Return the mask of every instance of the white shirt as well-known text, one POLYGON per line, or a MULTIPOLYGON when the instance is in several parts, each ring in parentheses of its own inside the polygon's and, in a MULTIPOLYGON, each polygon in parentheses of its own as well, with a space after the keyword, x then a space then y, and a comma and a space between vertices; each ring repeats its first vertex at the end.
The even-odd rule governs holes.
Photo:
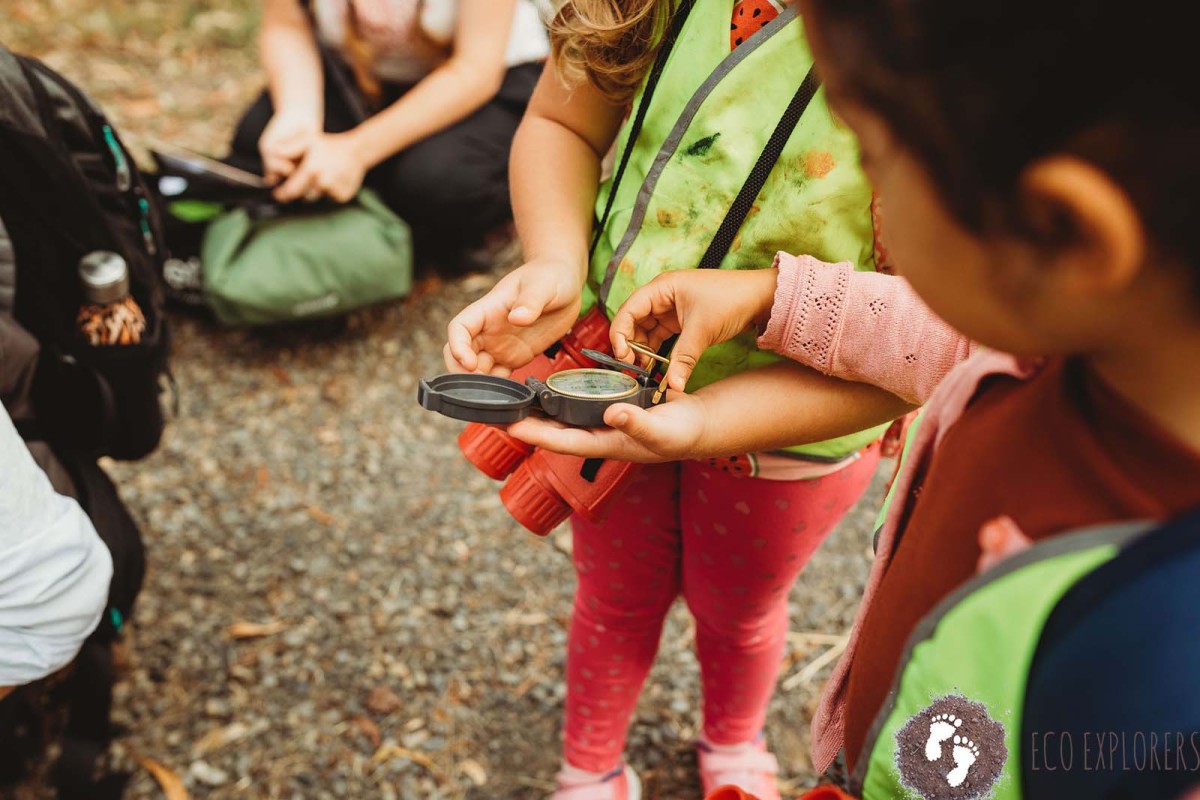
MULTIPOLYGON (((414 10, 416 26, 426 41, 424 46, 385 48, 375 54, 374 71, 381 80, 399 83, 416 83, 439 65, 451 50, 459 9, 459 0, 411 0, 420 6, 414 10)), ((504 61, 507 67, 544 60, 550 53, 548 37, 535 0, 517 0, 504 61)), ((318 0, 312 5, 320 40, 331 47, 340 48, 345 40, 346 0, 318 0)))
MULTIPOLYGON (((512 26, 510 30, 505 64, 509 67, 543 60, 548 57, 550 50, 548 36, 538 10, 532 0, 517 0, 512 26)), ((434 41, 449 47, 452 41, 458 15, 459 0, 424 0, 420 17, 421 29, 434 41)))
POLYGON ((0 686, 18 686, 46 676, 69 664, 85 640, 95 628, 105 610, 112 573, 111 555, 80 506, 73 500, 55 492, 16 431, 6 412, 0 407, 0 686))

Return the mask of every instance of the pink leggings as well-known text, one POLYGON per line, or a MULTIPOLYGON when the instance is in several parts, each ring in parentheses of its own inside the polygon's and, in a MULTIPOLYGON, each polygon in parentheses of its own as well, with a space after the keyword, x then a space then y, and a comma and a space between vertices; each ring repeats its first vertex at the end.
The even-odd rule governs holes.
POLYGON ((813 480, 781 481, 736 476, 695 461, 645 467, 601 526, 573 518, 574 558, 578 581, 569 636, 564 753, 569 764, 588 771, 607 771, 620 761, 630 717, 656 653, 665 615, 681 592, 696 622, 696 644, 703 682, 704 736, 716 745, 751 741, 762 728, 782 659, 788 626, 788 592, 811 555, 868 486, 879 460, 877 445, 852 464, 831 475, 813 480))

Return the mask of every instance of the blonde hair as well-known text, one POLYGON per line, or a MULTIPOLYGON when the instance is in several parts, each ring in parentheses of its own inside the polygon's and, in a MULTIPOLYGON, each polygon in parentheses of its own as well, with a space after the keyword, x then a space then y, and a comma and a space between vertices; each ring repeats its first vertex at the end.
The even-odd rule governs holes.
POLYGON ((672 0, 564 0, 549 25, 552 53, 560 78, 569 84, 586 79, 607 98, 617 103, 626 103, 631 100, 654 59, 663 34, 669 23, 675 4, 672 0))

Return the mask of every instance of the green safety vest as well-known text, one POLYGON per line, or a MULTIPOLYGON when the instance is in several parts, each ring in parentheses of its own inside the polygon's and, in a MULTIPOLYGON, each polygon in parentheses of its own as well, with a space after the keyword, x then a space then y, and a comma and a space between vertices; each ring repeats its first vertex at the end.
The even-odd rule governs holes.
POLYGON ((971 580, 942 601, 918 624, 906 645, 888 700, 875 718, 848 784, 852 794, 865 800, 887 800, 912 795, 903 785, 896 761, 896 735, 909 719, 925 710, 935 698, 951 694, 962 695, 985 706, 990 717, 1004 725, 1008 758, 991 796, 995 800, 1018 800, 1022 797, 1020 773, 1022 749, 1020 739, 1027 677, 1047 619, 1066 593, 1089 574, 1118 555, 1123 545, 1150 529, 1147 523, 1126 523, 1083 530, 1042 541, 971 580))
MULTIPOLYGON (((696 0, 664 67, 593 257, 585 309, 594 303, 611 270, 612 278, 604 309, 610 317, 634 290, 665 271, 696 267, 780 119, 813 64, 804 29, 795 9, 789 8, 731 52, 728 37, 733 0, 696 0)), ((865 271, 873 269, 872 189, 858 165, 858 155, 853 135, 833 119, 821 89, 807 107, 721 265, 722 270, 770 268, 778 251, 810 255, 827 262, 849 261, 865 271)), ((706 351, 688 384, 691 391, 738 372, 780 360, 781 356, 758 350, 751 332, 706 351)), ((838 460, 869 444, 881 435, 887 425, 834 440, 793 449, 810 458, 838 460)), ((612 190, 611 178, 600 189, 596 207, 599 218, 612 190)), ((625 153, 631 120, 618 137, 616 153, 625 153)))

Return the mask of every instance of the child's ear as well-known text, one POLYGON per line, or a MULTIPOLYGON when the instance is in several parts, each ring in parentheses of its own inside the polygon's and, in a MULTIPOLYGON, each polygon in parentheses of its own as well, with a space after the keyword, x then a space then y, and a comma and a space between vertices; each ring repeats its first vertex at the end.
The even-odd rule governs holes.
POLYGON ((1035 162, 1024 171, 1021 182, 1025 218, 1034 233, 1055 251, 1052 260, 1056 280, 1063 289, 1090 294, 1110 294, 1122 291, 1134 281, 1146 257, 1146 239, 1139 215, 1125 191, 1107 174, 1089 162, 1070 155, 1054 155, 1035 162))

